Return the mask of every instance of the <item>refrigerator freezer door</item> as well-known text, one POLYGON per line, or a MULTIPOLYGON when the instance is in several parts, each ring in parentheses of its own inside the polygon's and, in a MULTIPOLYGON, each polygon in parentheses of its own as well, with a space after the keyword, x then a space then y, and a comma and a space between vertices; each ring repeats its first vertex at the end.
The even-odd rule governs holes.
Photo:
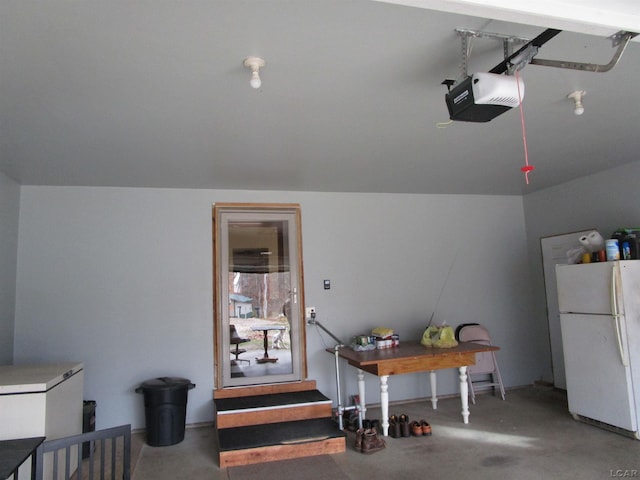
MULTIPOLYGON (((558 293, 558 303, 560 313, 582 313, 612 315, 611 297, 612 275, 614 262, 597 263, 574 265, 557 265, 556 270, 558 293)), ((624 313, 622 305, 619 305, 619 313, 624 313)))
MULTIPOLYGON (((560 314, 566 371, 568 403, 570 412, 633 432, 638 432, 637 415, 631 378, 630 369, 622 364, 618 348, 613 317, 601 315, 560 314)), ((624 329, 624 318, 620 318, 621 324, 624 329)))
POLYGON ((556 275, 558 294, 559 313, 587 313, 608 315, 613 313, 611 305, 612 278, 614 269, 617 269, 618 284, 619 288, 617 302, 618 313, 625 314, 625 310, 631 307, 636 307, 635 312, 640 304, 640 261, 636 260, 623 261, 570 265, 556 265, 556 275))

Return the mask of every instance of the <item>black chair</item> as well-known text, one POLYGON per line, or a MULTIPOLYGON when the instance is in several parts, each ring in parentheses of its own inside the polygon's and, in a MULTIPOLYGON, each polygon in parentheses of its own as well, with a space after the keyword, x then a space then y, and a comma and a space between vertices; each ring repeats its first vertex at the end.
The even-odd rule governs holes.
POLYGON ((123 479, 130 480, 131 472, 131 425, 122 425, 116 427, 43 442, 36 450, 35 459, 35 480, 43 480, 47 470, 47 478, 54 480, 69 480, 73 477, 83 479, 83 473, 88 472, 87 480, 123 479), (83 462, 83 447, 89 441, 88 456, 83 462))
POLYGON ((235 356, 235 361, 247 361, 250 365, 250 360, 246 359, 240 359, 239 356, 242 353, 246 352, 246 349, 239 348, 239 344, 250 342, 252 339, 240 337, 236 329, 235 325, 230 324, 230 344, 235 346, 235 350, 231 350, 231 354, 235 356))

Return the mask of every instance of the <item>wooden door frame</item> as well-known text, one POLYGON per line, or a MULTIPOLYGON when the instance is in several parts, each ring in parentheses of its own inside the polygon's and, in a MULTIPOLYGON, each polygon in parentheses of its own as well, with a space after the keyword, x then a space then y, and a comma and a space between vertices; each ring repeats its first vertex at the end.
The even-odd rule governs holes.
POLYGON ((307 379, 306 334, 304 304, 304 278, 302 244, 302 232, 301 209, 300 204, 272 203, 248 203, 222 202, 212 204, 212 245, 213 257, 212 262, 213 284, 213 331, 214 375, 214 389, 223 389, 223 369, 224 361, 221 341, 222 335, 217 334, 223 329, 222 320, 222 308, 227 308, 220 303, 221 295, 217 261, 220 255, 219 246, 216 242, 217 230, 216 218, 220 211, 236 210, 242 212, 267 212, 271 211, 278 212, 294 212, 296 224, 297 258, 299 275, 298 286, 298 304, 299 352, 301 364, 300 375, 302 380, 307 379))

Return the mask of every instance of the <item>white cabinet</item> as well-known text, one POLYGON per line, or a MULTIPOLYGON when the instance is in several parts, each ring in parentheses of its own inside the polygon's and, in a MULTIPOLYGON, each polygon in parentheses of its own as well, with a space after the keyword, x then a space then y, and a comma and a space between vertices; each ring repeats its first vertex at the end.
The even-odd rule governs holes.
MULTIPOLYGON (((47 440, 65 437, 82 433, 83 399, 83 365, 79 363, 58 363, 60 364, 0 366, 0 440, 45 436, 47 440)), ((30 465, 28 461, 20 470, 19 480, 30 478, 30 465)), ((73 452, 71 465, 77 465, 77 452, 73 452)), ((45 479, 47 469, 45 463, 45 479)))

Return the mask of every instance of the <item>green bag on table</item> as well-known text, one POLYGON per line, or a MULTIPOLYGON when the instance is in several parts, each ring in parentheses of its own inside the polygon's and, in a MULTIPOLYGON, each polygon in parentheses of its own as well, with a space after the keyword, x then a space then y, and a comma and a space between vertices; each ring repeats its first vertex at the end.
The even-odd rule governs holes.
POLYGON ((421 344, 428 347, 443 348, 452 348, 458 345, 453 329, 448 326, 445 325, 441 326, 429 326, 423 334, 421 344))

